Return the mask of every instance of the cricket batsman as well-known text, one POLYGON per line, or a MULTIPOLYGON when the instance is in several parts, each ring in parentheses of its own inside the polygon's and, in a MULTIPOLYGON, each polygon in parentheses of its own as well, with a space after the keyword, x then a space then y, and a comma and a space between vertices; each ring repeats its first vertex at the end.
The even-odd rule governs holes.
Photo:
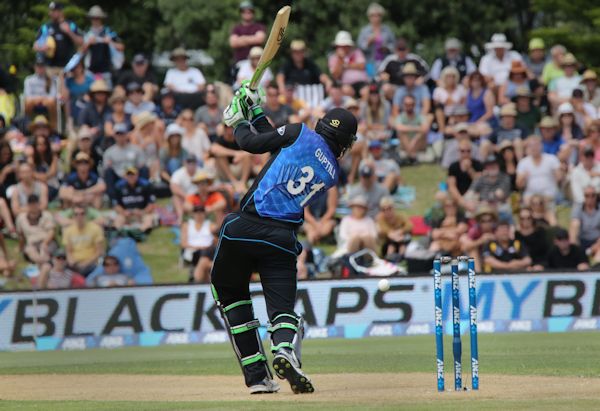
POLYGON ((241 149, 254 154, 271 153, 271 157, 240 203, 240 211, 227 215, 222 224, 212 272, 212 292, 225 324, 234 350, 243 372, 246 384, 252 394, 278 392, 280 387, 273 379, 258 331, 259 323, 254 314, 249 289, 250 276, 254 271, 259 273, 267 309, 274 371, 277 376, 288 381, 294 393, 312 393, 314 388, 308 376, 301 369, 301 342, 303 335, 303 319, 294 312, 297 284, 296 260, 303 248, 297 239, 297 232, 303 221, 304 209, 338 182, 339 171, 338 160, 354 144, 357 125, 355 117, 348 111, 337 108, 329 111, 317 124, 313 131, 304 124, 290 124, 274 129, 267 120, 260 105, 262 96, 246 83, 238 91, 224 112, 224 123, 234 128, 235 138, 241 149))

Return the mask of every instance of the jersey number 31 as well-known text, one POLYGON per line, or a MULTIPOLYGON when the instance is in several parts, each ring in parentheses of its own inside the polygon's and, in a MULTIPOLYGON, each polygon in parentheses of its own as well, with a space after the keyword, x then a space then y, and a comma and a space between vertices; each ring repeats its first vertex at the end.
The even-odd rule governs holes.
MULTIPOLYGON (((294 196, 298 195, 304 192, 307 184, 311 182, 315 176, 313 168, 309 166, 304 166, 301 170, 303 174, 298 180, 288 180, 286 188, 289 193, 294 196)), ((302 207, 318 192, 326 185, 322 182, 320 183, 315 183, 311 184, 309 192, 299 204, 302 207)))

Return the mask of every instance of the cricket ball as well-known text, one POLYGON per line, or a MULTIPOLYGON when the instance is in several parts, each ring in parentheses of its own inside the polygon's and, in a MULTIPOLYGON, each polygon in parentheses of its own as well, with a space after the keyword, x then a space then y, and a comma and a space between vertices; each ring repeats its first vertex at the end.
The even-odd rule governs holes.
POLYGON ((385 279, 381 279, 378 284, 378 289, 382 292, 384 292, 389 291, 390 287, 390 283, 389 280, 385 279))

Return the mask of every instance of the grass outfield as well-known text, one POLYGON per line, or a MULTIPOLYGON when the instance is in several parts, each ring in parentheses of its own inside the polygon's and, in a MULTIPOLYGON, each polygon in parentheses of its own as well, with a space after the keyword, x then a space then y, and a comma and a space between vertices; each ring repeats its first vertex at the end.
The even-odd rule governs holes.
MULTIPOLYGON (((56 382, 63 378, 72 378, 83 385, 88 377, 93 385, 104 379, 127 378, 142 387, 160 384, 168 385, 172 378, 181 378, 182 383, 177 383, 176 390, 185 390, 180 397, 139 401, 123 401, 119 395, 111 396, 111 390, 76 401, 40 401, 47 397, 20 401, 12 399, 0 402, 0 409, 108 410, 123 409, 173 410, 178 409, 241 409, 284 410, 298 408, 284 400, 306 401, 302 409, 398 409, 402 407, 413 409, 454 409, 458 407, 469 409, 576 409, 592 408, 599 402, 588 397, 589 392, 577 393, 578 386, 600 385, 600 370, 596 361, 600 347, 600 335, 596 333, 568 333, 562 334, 528 333, 522 334, 479 335, 481 392, 452 393, 436 394, 434 341, 432 336, 389 338, 369 338, 357 340, 312 340, 304 342, 303 357, 306 371, 314 377, 317 391, 321 380, 322 391, 312 396, 293 396, 289 392, 270 396, 251 397, 248 403, 239 369, 228 344, 196 345, 61 352, 0 353, 0 399, 12 383, 26 391, 28 386, 22 382, 36 383, 40 377, 56 382), (189 386, 201 376, 205 378, 221 378, 226 392, 221 401, 210 398, 188 401, 209 386, 189 386), (360 402, 362 385, 367 383, 389 388, 371 402, 360 402), (555 395, 536 391, 552 384, 566 388, 566 394, 554 391, 555 395)), ((446 342, 446 389, 453 386, 451 343, 449 337, 446 342)), ((463 338, 463 383, 470 386, 468 338, 463 338)))

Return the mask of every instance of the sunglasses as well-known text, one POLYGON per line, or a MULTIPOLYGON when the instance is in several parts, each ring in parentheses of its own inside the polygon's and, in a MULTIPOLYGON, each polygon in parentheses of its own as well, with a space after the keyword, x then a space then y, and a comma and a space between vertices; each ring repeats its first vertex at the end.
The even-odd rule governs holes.
POLYGON ((471 149, 460 149, 460 153, 471 153, 471 149))
POLYGON ((588 198, 592 198, 597 196, 596 195, 595 193, 586 193, 585 192, 584 197, 588 198))
POLYGON ((58 256, 53 257, 56 259, 62 260, 66 260, 66 256, 60 255, 58 256))
POLYGON ((76 217, 86 216, 85 215, 85 213, 77 212, 76 211, 73 215, 76 217))
POLYGON ((193 121, 193 117, 182 117, 182 120, 185 121, 193 121))
POLYGON ((523 220, 532 220, 532 216, 528 215, 522 215, 518 217, 520 218, 518 219, 523 220))

